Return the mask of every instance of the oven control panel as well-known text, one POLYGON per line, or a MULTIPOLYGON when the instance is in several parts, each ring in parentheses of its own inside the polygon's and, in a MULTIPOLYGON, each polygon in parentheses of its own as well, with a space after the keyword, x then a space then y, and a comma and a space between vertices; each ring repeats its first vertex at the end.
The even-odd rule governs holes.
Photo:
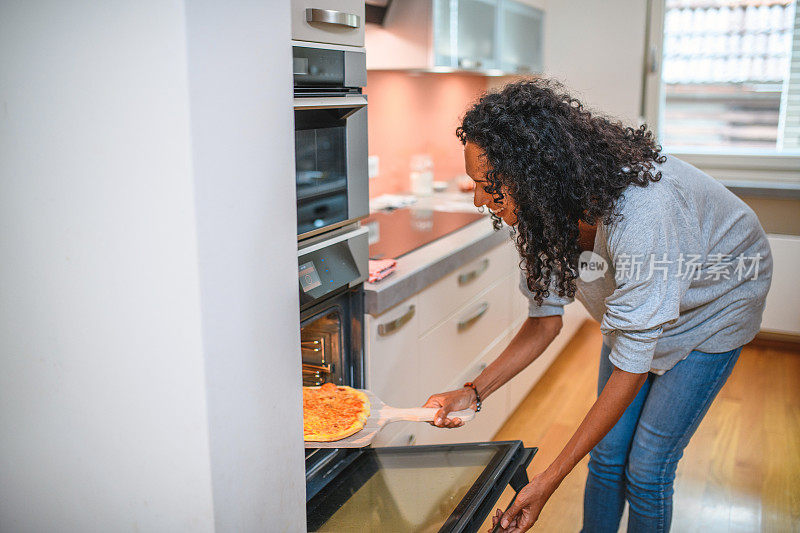
POLYGON ((322 285, 320 278, 313 261, 310 261, 299 266, 299 278, 301 290, 305 293, 308 293, 309 291, 322 285))
POLYGON ((298 253, 298 278, 301 307, 323 297, 340 288, 348 285, 352 286, 366 280, 368 267, 368 228, 359 228, 355 230, 301 249, 298 253))

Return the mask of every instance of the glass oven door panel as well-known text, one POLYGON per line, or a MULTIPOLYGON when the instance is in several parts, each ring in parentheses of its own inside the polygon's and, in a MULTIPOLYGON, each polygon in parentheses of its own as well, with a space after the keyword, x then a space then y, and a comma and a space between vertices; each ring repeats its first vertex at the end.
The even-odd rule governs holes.
POLYGON ((520 441, 464 444, 445 446, 429 446, 367 449, 311 500, 307 504, 308 530, 315 531, 463 531, 480 525, 512 477, 522 475, 535 450, 525 449, 520 441))
POLYGON ((341 190, 322 197, 315 197, 298 200, 298 234, 302 234, 340 222, 348 219, 347 191, 341 190))
POLYGON ((346 191, 347 183, 346 122, 345 116, 352 110, 348 108, 335 108, 333 109, 303 109, 295 111, 295 129, 296 181, 298 201, 320 194, 328 194, 338 191, 346 191))
POLYGON ((295 144, 296 184, 298 215, 298 235, 304 236, 340 222, 358 219, 368 215, 367 124, 366 98, 361 95, 324 97, 298 97, 294 99, 295 117, 295 144))

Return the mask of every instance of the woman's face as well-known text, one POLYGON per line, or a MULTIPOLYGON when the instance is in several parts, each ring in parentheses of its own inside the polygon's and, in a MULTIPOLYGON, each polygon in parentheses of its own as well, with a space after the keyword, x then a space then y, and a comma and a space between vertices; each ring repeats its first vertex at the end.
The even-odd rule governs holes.
POLYGON ((500 189, 504 196, 503 200, 499 203, 495 201, 491 194, 487 193, 483 187, 488 184, 485 178, 487 173, 491 168, 487 160, 482 156, 483 152, 475 143, 467 142, 464 148, 464 152, 466 173, 475 181, 476 185, 474 193, 474 205, 477 207, 485 206, 502 219, 507 225, 512 226, 516 224, 517 218, 514 212, 516 207, 504 184, 500 189))

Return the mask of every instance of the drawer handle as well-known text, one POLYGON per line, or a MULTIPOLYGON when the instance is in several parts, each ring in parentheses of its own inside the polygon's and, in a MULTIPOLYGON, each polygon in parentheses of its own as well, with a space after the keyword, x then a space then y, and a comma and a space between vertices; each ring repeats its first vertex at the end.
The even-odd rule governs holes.
POLYGON ((352 28, 360 28, 360 17, 354 14, 340 11, 314 8, 308 8, 306 11, 306 22, 313 22, 324 23, 352 28))
POLYGON ((489 265, 489 259, 485 258, 477 268, 469 272, 463 273, 458 276, 458 284, 461 286, 465 285, 473 281, 477 278, 487 270, 489 265))
POLYGON ((407 441, 407 446, 412 446, 415 444, 416 440, 416 435, 414 434, 412 434, 408 436, 407 441))
POLYGON ((397 331, 408 322, 412 319, 415 314, 415 305, 410 305, 406 313, 399 317, 391 321, 384 324, 379 324, 377 329, 379 336, 387 336, 397 331))
POLYGON ((480 306, 477 312, 476 312, 470 317, 459 322, 458 321, 457 327, 459 333, 469 328, 483 316, 489 308, 489 302, 483 302, 480 306))

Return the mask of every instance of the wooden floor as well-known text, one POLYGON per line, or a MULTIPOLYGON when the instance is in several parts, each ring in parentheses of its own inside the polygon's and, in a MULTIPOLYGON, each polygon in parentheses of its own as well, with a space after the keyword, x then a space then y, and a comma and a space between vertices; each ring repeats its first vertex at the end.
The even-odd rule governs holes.
MULTIPOLYGON (((672 532, 729 531, 800 532, 800 351, 767 345, 750 345, 744 349, 732 374, 692 439, 679 466, 676 480, 672 532)), ((554 459, 587 412, 595 398, 601 336, 597 322, 586 322, 496 436, 495 440, 522 439, 527 446, 539 446, 539 451, 528 470, 530 475, 540 472, 554 459)), ((586 457, 564 481, 548 503, 533 530, 565 532, 580 530, 582 519, 582 501, 588 461, 586 457)), ((505 509, 513 493, 508 488, 497 505, 505 509)))

